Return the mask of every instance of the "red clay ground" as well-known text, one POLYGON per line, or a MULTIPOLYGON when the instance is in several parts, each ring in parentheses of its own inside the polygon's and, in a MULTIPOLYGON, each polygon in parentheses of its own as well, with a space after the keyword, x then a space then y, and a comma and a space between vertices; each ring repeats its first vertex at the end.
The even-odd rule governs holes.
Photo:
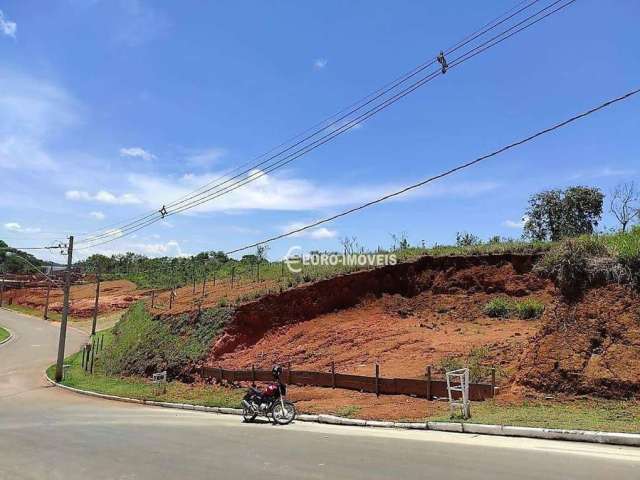
MULTIPOLYGON (((126 280, 117 280, 115 281, 105 281, 101 283, 101 289, 99 305, 99 313, 102 314, 125 309, 134 302, 146 296, 146 291, 137 289, 135 284, 126 280)), ((70 295, 70 314, 77 318, 89 317, 93 315, 96 284, 72 285, 70 295)), ((14 304, 20 305, 43 311, 46 301, 46 288, 30 288, 6 291, 7 297, 14 304)), ((50 294, 49 310, 58 313, 62 311, 63 293, 61 288, 52 288, 50 294)))

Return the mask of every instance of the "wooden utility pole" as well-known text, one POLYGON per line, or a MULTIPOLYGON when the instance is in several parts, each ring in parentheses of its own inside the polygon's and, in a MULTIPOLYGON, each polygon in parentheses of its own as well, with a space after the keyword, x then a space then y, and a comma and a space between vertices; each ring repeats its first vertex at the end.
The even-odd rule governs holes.
POLYGON ((5 285, 5 267, 6 266, 2 265, 2 282, 0 285, 0 307, 4 306, 3 305, 3 301, 5 285))
POLYGON ((67 250, 67 267, 65 272, 63 304, 57 359, 55 377, 55 382, 61 382, 63 375, 63 367, 65 348, 67 323, 69 307, 69 300, 72 262, 73 248, 73 243, 74 237, 70 235, 67 250))
POLYGON ((43 317, 44 320, 48 320, 48 315, 49 305, 51 286, 51 282, 47 280, 47 288, 46 299, 43 317))
POLYGON ((95 300, 93 316, 91 335, 95 335, 96 331, 97 318, 98 314, 99 301, 100 289, 100 280, 101 282, 100 273, 100 267, 98 266, 96 277, 96 287, 95 300))

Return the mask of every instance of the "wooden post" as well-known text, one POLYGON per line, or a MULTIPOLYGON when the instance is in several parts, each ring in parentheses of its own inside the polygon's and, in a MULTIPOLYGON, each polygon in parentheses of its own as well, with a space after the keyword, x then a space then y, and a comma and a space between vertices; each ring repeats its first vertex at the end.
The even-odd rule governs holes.
POLYGON ((151 307, 153 310, 155 303, 155 290, 152 291, 151 300, 151 307))
POLYGON ((44 320, 48 320, 49 298, 50 300, 51 283, 47 281, 47 289, 45 305, 43 317, 44 320))
POLYGON ((235 271, 235 267, 232 267, 231 272, 231 286, 233 289, 234 283, 235 271))
POLYGON ((255 365, 252 364, 252 382, 255 387, 256 378, 255 365))
POLYGON ((192 295, 195 295, 196 289, 196 272, 195 263, 194 266, 192 270, 192 274, 193 284, 192 295))
POLYGON ((95 357, 97 345, 96 339, 95 336, 92 343, 91 357, 90 374, 93 374, 94 369, 95 357))
POLYGON ((432 374, 432 366, 428 364, 426 372, 427 382, 427 391, 426 396, 427 400, 431 400, 432 398, 431 392, 432 374))
POLYGON ((287 384, 290 384, 291 382, 291 362, 288 362, 287 367, 287 384))
POLYGON ((281 263, 281 278, 285 277, 284 276, 284 266, 285 264, 284 259, 281 263))
POLYGON ((257 267, 257 282, 260 282, 260 263, 258 260, 257 267))
POLYGON ((83 346, 82 351, 82 355, 81 366, 84 370, 85 365, 86 347, 87 346, 83 346))
POLYGON ((95 335, 96 331, 96 327, 98 312, 99 303, 100 287, 100 270, 98 267, 96 278, 96 288, 94 308, 93 316, 92 325, 91 335, 95 335))
POLYGON ((0 307, 4 306, 3 305, 3 301, 5 286, 5 268, 3 264, 2 269, 2 282, 0 285, 0 307))
POLYGON ((379 365, 377 362, 375 365, 375 392, 377 397, 379 397, 379 365))
POLYGON ((174 290, 172 289, 170 293, 169 304, 169 309, 173 308, 172 307, 174 294, 174 290))
POLYGON ((214 269, 213 276, 213 285, 215 288, 216 282, 216 272, 214 269))
POLYGON ((334 390, 336 386, 335 373, 335 363, 333 360, 331 363, 331 371, 332 383, 332 387, 334 390))
POLYGON ((220 381, 222 384, 223 376, 223 371, 222 367, 219 367, 220 381))
POLYGON ((491 378, 492 394, 492 398, 495 398, 496 372, 496 371, 495 367, 492 367, 491 372, 491 378))
POLYGON ((207 275, 206 268, 203 275, 202 291, 202 295, 204 298, 206 286, 207 280, 207 275))

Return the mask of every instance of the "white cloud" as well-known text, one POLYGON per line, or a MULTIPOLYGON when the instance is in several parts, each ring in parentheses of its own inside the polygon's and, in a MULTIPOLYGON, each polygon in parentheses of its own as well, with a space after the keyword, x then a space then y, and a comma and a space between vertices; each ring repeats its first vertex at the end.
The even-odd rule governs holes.
POLYGON ((171 25, 169 18, 164 12, 151 5, 152 2, 144 2, 141 0, 123 0, 120 2, 123 12, 117 26, 116 41, 131 47, 139 46, 154 39, 168 29, 171 25))
POLYGON ((529 218, 525 214, 520 221, 508 220, 510 219, 503 221, 503 225, 509 228, 518 229, 520 229, 524 228, 524 227, 527 222, 529 218))
POLYGON ((62 89, 49 83, 44 79, 21 75, 0 67, 0 168, 27 170, 55 170, 58 166, 47 150, 47 144, 64 130, 78 123, 79 105, 62 89))
POLYGON ((93 218, 98 220, 102 220, 105 219, 105 214, 99 211, 93 211, 88 214, 93 218))
POLYGON ((91 194, 87 191, 71 190, 65 191, 65 196, 68 200, 79 201, 97 202, 102 203, 123 205, 128 204, 137 204, 141 202, 139 198, 130 193, 126 193, 119 196, 107 191, 103 190, 98 191, 96 194, 91 194))
MULTIPOLYGON (((347 186, 349 187, 317 185, 309 180, 291 177, 282 174, 275 176, 255 170, 246 175, 245 179, 254 179, 250 183, 193 208, 190 212, 207 212, 218 211, 227 212, 253 210, 310 211, 333 207, 363 203, 399 189, 399 185, 378 184, 347 186)), ((230 178, 218 174, 212 173, 200 175, 190 174, 177 179, 156 177, 137 174, 129 175, 129 181, 135 196, 152 208, 156 208, 172 200, 190 195, 192 191, 212 182, 216 185, 230 178)), ((396 199, 400 201, 418 197, 471 197, 497 189, 498 183, 481 181, 461 182, 442 181, 396 199)), ((222 190, 232 184, 243 179, 235 179, 223 185, 222 190)), ((213 189, 210 194, 221 190, 213 189)))
POLYGON ((314 61, 313 66, 315 70, 320 70, 324 69, 327 65, 328 64, 328 60, 325 58, 319 58, 314 61))
POLYGON ((611 177, 622 176, 629 176, 634 175, 637 171, 630 169, 624 169, 608 166, 607 166, 597 169, 579 172, 574 173, 570 178, 573 180, 584 179, 591 179, 611 177))
MULTIPOLYGON (((334 238, 338 235, 338 231, 329 229, 325 227, 317 227, 300 232, 292 235, 292 237, 305 237, 318 240, 334 238)), ((301 228, 305 226, 305 224, 300 222, 289 224, 282 228, 282 232, 284 233, 301 228)))
POLYGON ((214 164, 227 153, 223 148, 216 148, 214 147, 194 152, 188 156, 187 156, 186 160, 189 165, 199 167, 208 167, 214 164))
POLYGON ((0 33, 10 37, 15 38, 17 30, 17 23, 7 20, 2 10, 0 10, 0 33))
POLYGON ((150 161, 156 158, 156 156, 140 147, 130 147, 128 148, 121 148, 119 152, 121 156, 126 157, 140 158, 146 161, 150 161))
POLYGON ((16 222, 9 222, 4 224, 5 229, 9 231, 23 233, 36 233, 40 231, 40 228, 24 227, 20 224, 16 222))

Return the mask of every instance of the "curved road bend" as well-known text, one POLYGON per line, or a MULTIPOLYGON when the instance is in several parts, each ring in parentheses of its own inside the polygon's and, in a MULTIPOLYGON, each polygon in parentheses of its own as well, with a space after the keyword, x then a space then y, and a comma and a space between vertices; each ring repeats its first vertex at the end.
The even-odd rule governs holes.
MULTIPOLYGON (((157 408, 90 398, 49 386, 43 377, 43 369, 55 359, 58 328, 38 319, 0 310, 0 323, 13 331, 16 338, 0 347, 0 479, 83 479, 235 479, 408 479, 412 478, 457 479, 585 479, 614 478, 618 480, 640 478, 640 449, 576 443, 427 432, 341 427, 301 423, 279 428, 264 424, 242 424, 238 417, 157 408)), ((86 337, 77 331, 68 330, 67 352, 75 351, 86 337)))

